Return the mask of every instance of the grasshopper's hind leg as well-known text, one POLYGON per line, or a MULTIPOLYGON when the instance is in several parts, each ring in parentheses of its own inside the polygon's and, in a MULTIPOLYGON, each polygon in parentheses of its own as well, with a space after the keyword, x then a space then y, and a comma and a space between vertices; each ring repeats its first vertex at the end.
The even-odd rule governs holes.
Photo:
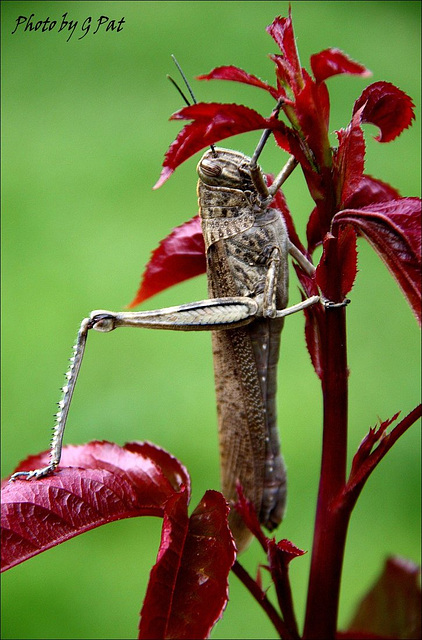
POLYGON ((242 326, 250 322, 254 319, 258 311, 258 305, 254 300, 246 297, 230 297, 218 299, 210 299, 201 301, 153 311, 133 312, 127 312, 93 311, 90 316, 82 321, 70 361, 70 366, 66 375, 66 382, 62 389, 63 394, 58 406, 58 410, 51 443, 49 464, 44 467, 30 471, 20 471, 13 474, 9 480, 24 479, 28 480, 42 478, 53 472, 59 464, 61 456, 63 437, 70 405, 84 354, 88 332, 91 328, 100 332, 109 332, 120 327, 131 327, 187 331, 227 329, 242 326))
POLYGON ((9 480, 13 481, 19 478, 28 480, 42 478, 52 473, 59 463, 61 455, 63 435, 71 400, 76 383, 82 360, 85 349, 88 331, 91 327, 91 322, 90 318, 85 318, 82 322, 78 334, 77 339, 74 346, 69 368, 66 374, 66 382, 62 389, 63 394, 61 399, 58 404, 58 410, 56 414, 56 423, 54 427, 50 451, 50 461, 48 465, 42 468, 31 471, 23 471, 14 473, 9 480))

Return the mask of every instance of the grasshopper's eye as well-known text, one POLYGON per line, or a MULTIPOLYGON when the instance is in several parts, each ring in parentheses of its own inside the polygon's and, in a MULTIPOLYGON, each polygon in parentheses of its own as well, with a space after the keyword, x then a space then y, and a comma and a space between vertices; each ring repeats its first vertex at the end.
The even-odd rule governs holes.
POLYGON ((216 177, 220 176, 222 172, 222 168, 221 165, 209 160, 203 160, 201 164, 201 169, 204 175, 211 177, 216 177))

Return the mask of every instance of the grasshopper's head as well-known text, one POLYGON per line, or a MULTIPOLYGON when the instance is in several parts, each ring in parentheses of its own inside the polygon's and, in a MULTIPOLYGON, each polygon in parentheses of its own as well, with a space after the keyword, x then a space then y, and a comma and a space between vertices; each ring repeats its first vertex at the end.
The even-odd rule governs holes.
POLYGON ((197 166, 197 171, 200 179, 205 185, 215 187, 222 187, 246 191, 253 191, 254 187, 251 176, 250 169, 250 158, 239 152, 221 148, 214 148, 208 150, 203 156, 197 166))

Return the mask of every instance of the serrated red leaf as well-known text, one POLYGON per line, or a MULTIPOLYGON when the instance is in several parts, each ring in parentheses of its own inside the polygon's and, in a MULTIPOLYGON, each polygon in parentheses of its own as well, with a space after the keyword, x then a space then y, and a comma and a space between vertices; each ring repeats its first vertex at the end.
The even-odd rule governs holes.
POLYGON ((222 495, 214 491, 207 491, 202 500, 189 519, 188 527, 183 531, 177 525, 177 520, 170 521, 163 537, 159 558, 151 573, 151 577, 141 616, 139 638, 207 638, 213 626, 221 616, 228 599, 228 575, 235 558, 235 545, 227 524, 228 506, 222 495))
POLYGON ((323 372, 323 364, 322 339, 320 331, 321 324, 318 321, 317 311, 313 308, 318 306, 314 305, 304 310, 305 318, 305 338, 307 347, 313 367, 318 378, 322 380, 323 372))
POLYGON ((278 57, 278 68, 281 64, 283 69, 280 75, 280 81, 283 85, 287 81, 296 96, 302 87, 302 72, 296 45, 293 27, 291 17, 291 9, 289 6, 289 14, 287 18, 279 16, 275 18, 271 25, 265 29, 270 35, 278 46, 283 55, 283 58, 278 57))
POLYGON ((267 552, 269 539, 263 532, 254 507, 251 501, 245 497, 240 483, 237 483, 236 488, 238 499, 235 505, 236 510, 242 518, 248 528, 260 543, 265 552, 267 552))
POLYGON ((288 540, 284 539, 277 543, 274 538, 268 541, 268 550, 267 555, 269 563, 269 568, 276 590, 278 602, 286 625, 290 632, 289 637, 295 638, 299 636, 293 607, 291 589, 288 574, 288 566, 291 560, 306 553, 300 549, 288 540))
POLYGON ((353 459, 350 474, 351 478, 355 477, 360 471, 360 469, 369 457, 373 449, 380 441, 384 436, 387 429, 398 417, 400 412, 397 412, 393 417, 381 422, 378 427, 371 428, 360 444, 356 453, 353 459))
POLYGON ((410 126, 414 117, 414 104, 411 98, 404 92, 391 83, 381 81, 369 85, 363 92, 354 105, 353 114, 362 108, 362 122, 375 124, 380 129, 380 133, 375 139, 380 142, 388 142, 396 138, 402 131, 410 126))
POLYGON ((171 615, 173 598, 177 579, 177 571, 180 565, 183 550, 188 532, 187 503, 177 500, 175 496, 170 496, 167 502, 164 516, 161 540, 156 563, 151 571, 147 590, 141 612, 139 627, 139 638, 159 639, 169 637, 166 632, 169 619, 171 615))
POLYGON ((283 557, 283 562, 287 565, 295 558, 306 554, 306 551, 299 548, 295 545, 288 539, 282 539, 275 545, 277 550, 278 554, 283 557))
MULTIPOLYGON (((162 516, 170 497, 183 500, 186 506, 190 496, 190 481, 186 470, 177 459, 152 444, 134 442, 121 447, 111 443, 97 441, 81 446, 68 446, 64 448, 60 467, 53 475, 36 481, 18 480, 2 485, 2 570, 7 569, 39 553, 86 531, 119 519, 144 515, 162 516)), ((19 465, 18 471, 34 469, 45 465, 49 459, 48 452, 37 456, 32 456, 19 465)))
POLYGON ((174 229, 159 245, 152 254, 143 274, 141 284, 135 298, 128 306, 132 308, 156 294, 176 284, 206 272, 205 246, 199 216, 195 217, 174 229))
POLYGON ((281 121, 279 121, 277 128, 273 129, 274 138, 278 146, 282 149, 288 153, 293 154, 298 161, 302 163, 304 154, 301 155, 296 152, 295 145, 297 137, 297 134, 294 132, 281 121))
POLYGON ((242 105, 218 103, 198 103, 182 109, 174 114, 170 119, 194 120, 182 129, 166 153, 161 174, 154 188, 160 187, 180 164, 199 151, 211 145, 228 137, 254 130, 278 127, 280 123, 274 118, 264 118, 254 110, 242 105))
POLYGON ((275 70, 277 82, 277 95, 278 99, 282 98, 285 99, 287 103, 294 104, 288 97, 289 93, 286 89, 289 88, 292 83, 292 78, 294 78, 294 71, 284 56, 279 54, 270 54, 270 58, 275 64, 275 70))
POLYGON ((318 83, 324 81, 328 78, 340 74, 359 75, 365 77, 372 75, 368 69, 362 65, 352 60, 347 54, 336 48, 329 48, 311 56, 310 61, 311 66, 315 79, 318 83))
POLYGON ((344 203, 344 208, 357 209, 374 203, 383 202, 400 198, 400 193, 390 185, 380 180, 364 174, 361 178, 360 182, 355 187, 353 191, 344 203))
POLYGON ((336 193, 337 207, 342 209, 345 203, 354 193, 361 183, 364 169, 365 147, 363 132, 360 125, 360 110, 352 118, 352 120, 346 129, 342 129, 336 132, 339 140, 339 146, 333 158, 333 168, 336 193))
MULTIPOLYGON (((344 203, 344 208, 352 209, 357 209, 374 203, 383 202, 400 198, 399 192, 389 185, 368 175, 363 175, 361 179, 344 203)), ((306 231, 308 246, 308 252, 312 254, 315 248, 322 243, 323 236, 322 232, 321 217, 319 208, 315 207, 312 211, 309 218, 306 231)))
MULTIPOLYGON (((235 558, 235 545, 227 522, 228 506, 223 496, 215 491, 208 492, 189 519, 187 511, 190 495, 190 480, 186 470, 177 459, 151 443, 132 442, 122 447, 106 442, 93 442, 86 445, 64 447, 60 468, 52 475, 37 481, 18 480, 12 483, 3 482, 2 494, 2 570, 7 569, 57 544, 98 526, 123 518, 147 515, 164 517, 161 543, 156 564, 152 571, 140 622, 140 638, 206 638, 225 608, 228 598, 228 575, 235 558)), ((18 471, 28 470, 47 464, 48 452, 37 456, 32 456, 19 465, 18 471)))
POLYGON ((330 105, 328 90, 324 83, 316 84, 308 73, 303 76, 305 81, 302 89, 296 96, 296 103, 295 110, 302 131, 318 165, 319 169, 331 166, 331 152, 328 134, 330 105))
POLYGON ((320 218, 318 208, 314 207, 310 215, 307 223, 306 232, 308 247, 308 251, 311 255, 316 247, 322 243, 321 231, 320 218))
POLYGON ((197 76, 197 80, 227 80, 247 84, 254 87, 261 88, 267 91, 277 100, 278 98, 278 93, 277 89, 273 87, 266 82, 255 76, 237 67, 230 65, 226 66, 222 66, 214 69, 207 74, 197 76))
POLYGON ((363 487, 372 472, 398 439, 421 417, 422 411, 422 406, 418 405, 387 434, 385 430, 397 419, 399 412, 390 419, 380 423, 379 427, 371 429, 360 445, 352 461, 352 466, 349 478, 345 488, 338 500, 338 504, 339 508, 349 507, 350 512, 356 502, 363 487))
MULTIPOLYGON (((305 338, 307 347, 313 367, 317 375, 321 380, 323 371, 322 348, 322 337, 320 332, 323 326, 321 315, 323 312, 321 305, 316 304, 304 309, 305 321, 305 338)), ((303 289, 300 293, 303 300, 319 293, 315 278, 311 278, 298 264, 293 263, 294 268, 299 281, 303 289)))
POLYGON ((323 244, 323 253, 316 269, 316 282, 327 299, 337 302, 341 302, 352 288, 357 272, 357 263, 356 234, 353 228, 347 227, 340 231, 337 240, 329 233, 325 238, 323 244), (331 288, 335 280, 335 291, 331 288), (337 295, 341 298, 337 300, 335 297, 337 295))
MULTIPOLYGON (((283 192, 280 189, 276 194, 271 206, 273 208, 279 210, 286 224, 290 241, 299 249, 305 254, 305 250, 296 231, 292 216, 287 204, 286 199, 283 192)), ((270 174, 266 174, 268 187, 273 183, 274 177, 270 174)))
POLYGON ((420 568, 411 561, 396 557, 389 557, 386 562, 383 571, 373 586, 360 603, 346 633, 350 634, 341 637, 372 637, 367 635, 352 635, 354 634, 372 634, 389 638, 412 640, 418 640, 421 636, 421 603, 420 568))
POLYGON ((340 271, 341 269, 341 291, 344 298, 351 291, 357 274, 357 258, 356 233, 353 228, 348 227, 340 234, 339 239, 340 271))
POLYGON ((358 234, 366 238, 373 247, 397 281, 419 323, 421 323, 421 223, 420 215, 421 211, 421 201, 417 198, 401 198, 384 202, 375 203, 359 209, 346 209, 334 215, 333 224, 350 224, 354 227, 358 234))

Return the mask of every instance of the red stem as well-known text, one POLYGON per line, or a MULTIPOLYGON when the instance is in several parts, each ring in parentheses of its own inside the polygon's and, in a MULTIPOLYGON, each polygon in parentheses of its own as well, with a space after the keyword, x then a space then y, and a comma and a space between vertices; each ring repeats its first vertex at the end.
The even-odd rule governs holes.
POLYGON ((279 635, 279 637, 285 640, 295 640, 295 636, 292 635, 277 611, 265 594, 256 582, 242 566, 237 560, 236 560, 232 568, 233 573, 237 576, 250 592, 257 602, 262 607, 273 624, 279 635))
POLYGON ((274 580, 277 596, 281 612, 282 612, 284 620, 291 633, 293 638, 300 638, 299 634, 294 609, 290 583, 288 572, 288 566, 286 565, 284 569, 280 573, 277 580, 274 580))
POLYGON ((348 510, 335 508, 334 504, 344 487, 346 478, 347 442, 347 407, 348 395, 345 308, 326 310, 321 328, 323 338, 322 351, 324 360, 322 384, 324 415, 322 461, 312 555, 304 633, 303 638, 312 639, 330 640, 335 638, 337 621, 341 574, 348 523, 350 514, 348 510))

